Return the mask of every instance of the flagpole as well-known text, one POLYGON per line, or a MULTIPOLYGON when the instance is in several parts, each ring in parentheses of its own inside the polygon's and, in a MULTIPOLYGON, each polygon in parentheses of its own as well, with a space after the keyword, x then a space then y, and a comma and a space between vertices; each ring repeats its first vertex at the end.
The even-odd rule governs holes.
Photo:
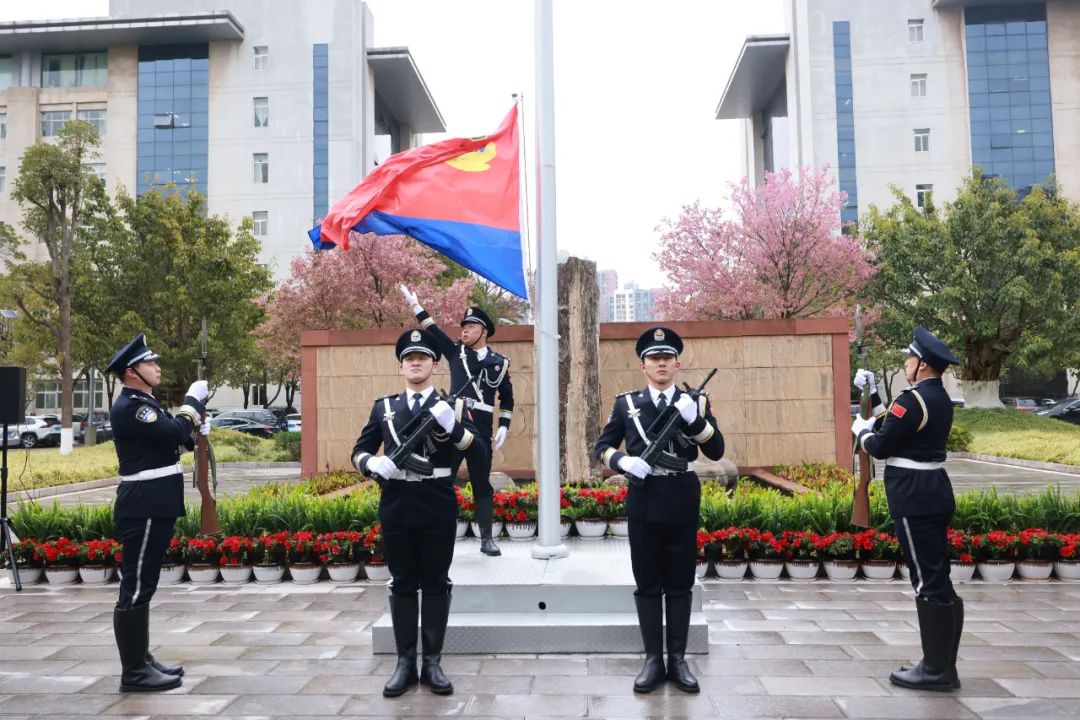
POLYGON ((557 243, 556 239, 553 27, 552 0, 534 0, 535 22, 536 95, 534 128, 537 134, 537 184, 538 260, 535 287, 536 401, 537 423, 538 541, 532 546, 532 557, 542 559, 567 557, 569 551, 560 538, 559 390, 558 385, 559 347, 557 312, 557 243))

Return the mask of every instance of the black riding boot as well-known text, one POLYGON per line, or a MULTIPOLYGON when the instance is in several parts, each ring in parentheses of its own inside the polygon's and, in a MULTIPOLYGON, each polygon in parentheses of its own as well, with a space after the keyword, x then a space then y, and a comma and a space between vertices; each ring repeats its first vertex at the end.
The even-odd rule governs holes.
POLYGON ((923 658, 916 666, 906 669, 901 669, 890 674, 890 681, 896 685, 913 689, 940 691, 950 691, 954 689, 953 683, 955 676, 951 663, 954 657, 953 649, 957 639, 955 632, 956 622, 954 603, 940 604, 917 598, 916 602, 923 653, 923 658))
POLYGON ((635 596, 635 601, 645 652, 644 666, 634 681, 634 691, 640 693, 650 693, 665 680, 666 672, 663 657, 663 614, 661 597, 635 596))
POLYGON ((481 533, 481 552, 490 556, 501 556, 501 551, 493 539, 492 533, 493 511, 494 507, 493 498, 489 497, 476 497, 475 502, 476 521, 481 533))
POLYGON ((149 639, 149 604, 147 603, 125 610, 115 608, 113 619, 114 633, 122 665, 120 692, 153 692, 167 690, 181 686, 181 677, 163 673, 147 662, 149 639))
POLYGON ((383 688, 384 697, 396 697, 401 695, 410 687, 418 682, 417 665, 417 630, 419 611, 419 603, 417 594, 405 595, 397 595, 391 594, 389 599, 391 616, 398 659, 393 675, 383 688))
POLYGON ((446 632, 451 600, 451 596, 449 592, 443 595, 424 595, 421 612, 422 665, 420 675, 420 683, 429 686, 432 692, 439 695, 448 695, 453 693, 453 685, 445 676, 440 666, 442 650, 446 632))
POLYGON ((184 676, 184 670, 182 665, 167 665, 160 662, 148 651, 146 655, 146 659, 148 663, 160 672, 168 675, 179 676, 184 676))
POLYGON ((675 596, 665 595, 667 655, 667 669, 668 679, 672 680, 680 690, 690 693, 700 693, 698 681, 691 672, 684 657, 688 641, 689 627, 691 611, 692 594, 675 596))

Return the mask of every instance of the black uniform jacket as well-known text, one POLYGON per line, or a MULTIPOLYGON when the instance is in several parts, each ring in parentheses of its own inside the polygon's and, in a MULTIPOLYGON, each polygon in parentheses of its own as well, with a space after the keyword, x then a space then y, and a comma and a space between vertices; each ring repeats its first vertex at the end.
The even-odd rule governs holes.
MULTIPOLYGON (((650 522, 698 526, 699 522, 700 483, 695 473, 689 472, 679 475, 650 475, 642 485, 630 485, 625 508, 629 518, 650 522)), ((645 433, 659 414, 646 388, 617 396, 609 419, 596 444, 595 456, 619 474, 623 472, 617 464, 624 455, 639 456, 647 447, 645 433), (625 443, 626 453, 617 449, 625 443)), ((690 461, 696 460, 700 451, 713 460, 721 459, 724 452, 724 439, 719 430, 707 396, 703 392, 698 399, 699 415, 693 424, 682 430, 682 441, 670 443, 668 450, 690 461)), ((677 388, 672 398, 672 404, 684 393, 677 388)))
MULTIPOLYGON (((110 417, 121 478, 133 477, 180 463, 181 448, 193 450, 197 426, 185 413, 174 418, 152 395, 124 386, 111 409, 110 417)), ((123 480, 118 486, 114 514, 117 519, 174 518, 184 515, 183 476, 180 471, 155 478, 123 480)), ((189 395, 184 401, 199 418, 206 412, 202 404, 189 395)))
MULTIPOLYGON (((457 506, 450 470, 453 452, 459 451, 469 458, 474 454, 481 457, 487 448, 468 415, 464 401, 459 398, 456 409, 457 420, 451 433, 445 433, 439 428, 429 436, 429 442, 418 454, 428 459, 436 470, 437 477, 420 481, 388 479, 383 488, 380 504, 380 521, 387 526, 452 529, 456 522, 457 506)), ((353 448, 352 457, 354 465, 364 474, 370 476, 369 462, 382 446, 388 455, 400 444, 401 432, 413 417, 406 394, 402 392, 376 399, 369 418, 353 448)), ((439 400, 437 392, 431 392, 423 406, 428 409, 439 400)))
POLYGON ((475 351, 461 342, 451 339, 436 323, 425 309, 416 315, 422 327, 434 335, 450 368, 452 391, 466 386, 459 396, 473 399, 483 406, 473 408, 473 420, 482 435, 490 439, 493 426, 493 410, 498 393, 499 425, 509 427, 514 407, 513 389, 509 369, 509 360, 489 347, 486 356, 481 360, 475 351))
MULTIPOLYGON (((877 420, 874 431, 864 431, 860 437, 861 447, 876 459, 898 458, 919 463, 943 463, 947 455, 947 442, 953 419, 953 404, 940 378, 927 378, 898 395, 886 411, 877 394, 872 396, 877 420)), ((884 474, 885 486, 891 514, 896 517, 951 513, 955 510, 955 500, 950 480, 944 469, 916 469, 887 464, 884 474)))

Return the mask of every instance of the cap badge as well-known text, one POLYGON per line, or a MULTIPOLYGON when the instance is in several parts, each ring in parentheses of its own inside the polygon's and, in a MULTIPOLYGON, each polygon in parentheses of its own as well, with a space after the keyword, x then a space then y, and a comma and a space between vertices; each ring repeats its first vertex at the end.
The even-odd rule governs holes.
POLYGON ((410 340, 414 342, 417 342, 421 340, 421 334, 419 330, 415 330, 411 333, 410 340))
POLYGON ((663 329, 657 328, 654 332, 654 340, 659 341, 663 341, 665 338, 665 334, 663 329))

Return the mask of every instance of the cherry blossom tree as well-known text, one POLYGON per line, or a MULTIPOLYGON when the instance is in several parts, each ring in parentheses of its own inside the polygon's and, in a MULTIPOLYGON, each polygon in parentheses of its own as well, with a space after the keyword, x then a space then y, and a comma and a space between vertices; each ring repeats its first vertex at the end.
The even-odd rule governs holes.
POLYGON ((475 283, 471 277, 447 279, 447 266, 435 251, 406 236, 360 235, 353 233, 348 251, 310 252, 295 258, 291 264, 290 275, 265 302, 268 318, 257 330, 259 346, 266 354, 272 373, 294 387, 299 383, 300 355, 300 334, 303 330, 400 327, 414 326, 416 322, 410 307, 403 300, 398 288, 403 282, 416 292, 425 306, 446 326, 455 326, 467 305, 475 283))
POLYGON ((661 249, 654 255, 673 286, 659 304, 660 316, 680 320, 716 319, 793 318, 834 315, 849 312, 855 297, 875 272, 870 254, 855 233, 841 233, 840 213, 847 196, 836 191, 826 169, 801 168, 796 178, 787 169, 767 174, 765 184, 753 189, 746 179, 731 188, 731 217, 719 208, 703 207, 699 202, 685 207, 676 219, 665 219, 659 227, 661 249))

